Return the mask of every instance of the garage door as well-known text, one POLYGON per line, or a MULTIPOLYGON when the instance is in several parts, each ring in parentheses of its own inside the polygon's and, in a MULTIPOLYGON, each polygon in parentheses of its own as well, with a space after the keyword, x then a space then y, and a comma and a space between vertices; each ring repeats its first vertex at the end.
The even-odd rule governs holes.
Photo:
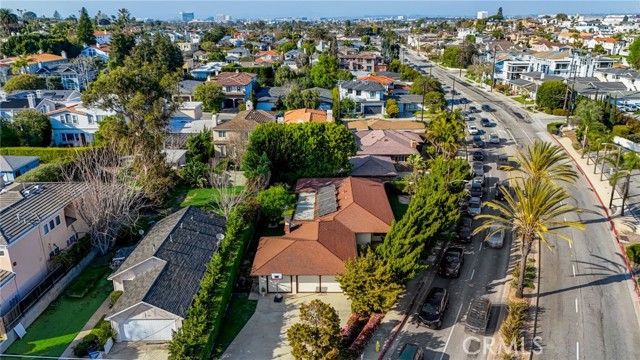
POLYGON ((276 284, 269 276, 268 285, 268 292, 273 293, 274 293, 278 290, 280 292, 284 292, 286 293, 291 292, 291 276, 289 276, 285 275, 280 281, 278 284, 278 288, 276 289, 276 284))
POLYGON ((381 114, 382 112, 382 106, 365 106, 364 109, 364 113, 367 114, 381 114))
POLYGON ((297 292, 320 292, 320 276, 308 276, 299 275, 297 278, 297 292))
POLYGON ((154 320, 145 319, 143 320, 127 320, 122 326, 121 337, 122 341, 161 340, 171 340, 172 336, 172 331, 175 331, 175 320, 158 319, 154 320))
POLYGON ((342 292, 340 285, 335 279, 335 276, 322 276, 321 279, 322 292, 334 292, 338 293, 342 292))

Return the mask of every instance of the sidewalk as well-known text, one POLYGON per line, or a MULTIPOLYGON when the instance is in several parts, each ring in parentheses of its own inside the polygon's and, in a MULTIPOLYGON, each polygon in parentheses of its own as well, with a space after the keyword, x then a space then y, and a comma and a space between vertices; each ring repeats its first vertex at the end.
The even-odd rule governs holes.
POLYGON ((73 348, 81 341, 84 336, 88 335, 91 331, 98 323, 104 315, 108 313, 110 301, 109 296, 107 298, 90 318, 88 321, 78 334, 63 353, 60 357, 63 358, 76 358, 73 352, 73 348))

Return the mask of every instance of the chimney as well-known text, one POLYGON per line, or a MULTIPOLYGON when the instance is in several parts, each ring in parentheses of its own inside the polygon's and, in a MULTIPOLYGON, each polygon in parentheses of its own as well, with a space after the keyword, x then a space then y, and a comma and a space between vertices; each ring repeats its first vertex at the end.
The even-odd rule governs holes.
POLYGON ((545 78, 545 74, 543 71, 541 74, 540 80, 541 78, 541 80, 545 78))
POLYGON ((334 122, 333 113, 331 109, 330 109, 326 111, 326 114, 327 122, 334 122))
POLYGON ((62 50, 64 51, 61 51, 61 56, 65 59, 67 59, 67 55, 66 51, 62 50))
POLYGON ((43 90, 36 90, 36 97, 37 99, 41 99, 43 94, 42 91, 43 90))
POLYGON ((285 234, 290 234, 292 225, 291 217, 288 215, 284 217, 284 230, 285 234))
POLYGON ((417 147, 417 142, 413 140, 411 140, 410 145, 411 148, 416 149, 417 147))
POLYGON ((32 109, 36 107, 35 99, 35 95, 31 93, 30 92, 27 96, 28 103, 29 107, 30 108, 32 109))

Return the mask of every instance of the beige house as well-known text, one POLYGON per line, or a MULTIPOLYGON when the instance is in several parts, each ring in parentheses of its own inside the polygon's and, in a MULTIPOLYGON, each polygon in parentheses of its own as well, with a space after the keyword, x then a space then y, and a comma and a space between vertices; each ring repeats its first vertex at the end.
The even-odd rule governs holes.
POLYGON ((228 121, 220 123, 213 128, 213 138, 215 150, 215 157, 220 158, 235 157, 234 154, 243 153, 251 132, 256 129, 258 125, 271 122, 276 123, 276 112, 261 110, 246 110, 240 112, 232 119, 228 121))
POLYGON ((56 267, 52 260, 55 255, 74 244, 81 235, 87 232, 88 228, 76 213, 72 201, 82 193, 85 186, 81 183, 62 183, 22 184, 17 183, 3 189, 0 193, 0 300, 0 314, 4 314, 23 298, 56 267))

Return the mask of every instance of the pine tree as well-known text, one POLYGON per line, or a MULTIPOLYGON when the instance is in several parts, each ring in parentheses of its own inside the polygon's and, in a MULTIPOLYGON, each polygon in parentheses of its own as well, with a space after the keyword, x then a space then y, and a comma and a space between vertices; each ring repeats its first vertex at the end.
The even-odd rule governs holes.
POLYGON ((78 40, 80 44, 92 45, 96 44, 96 41, 92 22, 85 7, 83 7, 80 12, 80 16, 77 29, 77 34, 78 40))
POLYGON ((336 311, 329 305, 317 299, 308 303, 303 303, 300 307, 300 318, 301 322, 295 324, 288 329, 287 334, 288 340, 291 347, 291 353, 295 359, 323 360, 336 360, 340 358, 340 346, 341 342, 340 329, 340 321, 336 311))

